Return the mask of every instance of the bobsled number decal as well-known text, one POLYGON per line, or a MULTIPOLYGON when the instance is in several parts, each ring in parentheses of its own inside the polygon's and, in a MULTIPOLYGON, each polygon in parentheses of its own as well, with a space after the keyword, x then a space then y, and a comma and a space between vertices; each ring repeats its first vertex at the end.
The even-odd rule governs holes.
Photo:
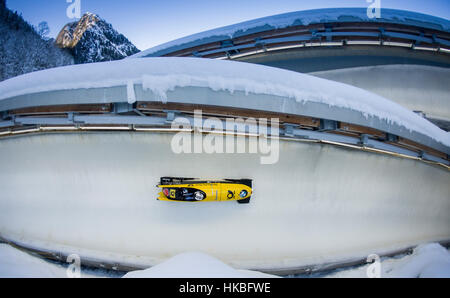
POLYGON ((234 197, 234 193, 233 192, 229 190, 227 196, 228 199, 233 199, 234 197))
POLYGON ((172 199, 176 198, 176 190, 174 189, 170 189, 170 193, 169 194, 170 198, 174 198, 172 199))

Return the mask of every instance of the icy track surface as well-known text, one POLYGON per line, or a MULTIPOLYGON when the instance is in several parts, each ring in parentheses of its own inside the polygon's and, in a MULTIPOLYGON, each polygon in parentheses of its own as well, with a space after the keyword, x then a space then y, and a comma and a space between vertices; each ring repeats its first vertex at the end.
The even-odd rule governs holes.
POLYGON ((366 117, 373 116, 391 123, 395 123, 408 129, 430 137, 446 146, 450 146, 450 134, 440 129, 425 119, 396 103, 377 95, 356 87, 295 72, 266 66, 239 62, 191 58, 157 58, 127 59, 118 61, 69 66, 35 72, 10 79, 0 83, 0 100, 21 95, 40 92, 81 88, 94 88, 120 86, 127 86, 128 103, 134 103, 136 99, 134 84, 142 84, 144 90, 150 90, 164 103, 167 99, 167 93, 177 88, 188 87, 202 87, 209 88, 215 91, 224 91, 232 93, 236 91, 242 91, 246 93, 270 95, 291 98, 301 103, 314 102, 361 112, 366 117))
POLYGON ((211 255, 236 268, 256 269, 289 268, 347 259, 353 257, 366 258, 370 253, 413 246, 419 243, 450 239, 449 170, 412 160, 318 144, 280 141, 280 161, 273 165, 261 165, 258 154, 175 154, 169 149, 173 134, 115 132, 110 133, 51 134, 4 139, 0 142, 0 190, 0 233, 4 238, 38 248, 69 253, 105 261, 134 264, 149 267, 185 251, 200 251, 211 255), (208 202, 196 204, 156 201, 158 190, 155 186, 162 176, 179 176, 215 179, 220 178, 252 178, 255 192, 250 204, 242 205, 235 202, 208 202))
POLYGON ((441 67, 418 65, 379 65, 377 66, 369 66, 314 72, 309 74, 326 79, 340 82, 364 89, 389 99, 413 111, 423 111, 427 117, 450 120, 450 102, 449 98, 450 90, 450 69, 441 67))

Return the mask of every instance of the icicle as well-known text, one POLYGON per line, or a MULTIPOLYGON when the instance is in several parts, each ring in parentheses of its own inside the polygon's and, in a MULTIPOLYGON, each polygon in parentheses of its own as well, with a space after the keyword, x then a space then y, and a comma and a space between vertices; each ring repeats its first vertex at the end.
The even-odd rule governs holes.
POLYGON ((136 101, 136 97, 134 88, 134 84, 131 80, 127 82, 127 95, 128 103, 130 104, 134 104, 136 101))

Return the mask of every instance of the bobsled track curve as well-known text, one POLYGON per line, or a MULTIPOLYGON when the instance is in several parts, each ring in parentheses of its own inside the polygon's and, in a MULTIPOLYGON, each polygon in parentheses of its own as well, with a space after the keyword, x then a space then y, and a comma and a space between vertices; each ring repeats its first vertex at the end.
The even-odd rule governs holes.
POLYGON ((315 76, 355 86, 369 91, 389 99, 413 111, 420 111, 424 113, 428 119, 434 119, 444 121, 448 123, 450 118, 450 103, 448 94, 450 94, 450 69, 448 68, 420 65, 377 65, 333 70, 310 73, 315 76))
POLYGON ((342 261, 357 257, 365 258, 369 253, 381 253, 403 248, 423 242, 450 239, 450 171, 445 168, 410 159, 303 141, 280 141, 280 158, 277 164, 261 166, 259 154, 173 154, 170 147, 172 133, 108 132, 87 132, 82 133, 50 133, 11 137, 0 141, 0 236, 25 247, 68 254, 77 253, 82 259, 106 262, 137 268, 152 266, 178 253, 189 251, 202 251, 238 268, 258 269, 264 271, 292 271, 303 266, 342 261), (253 178, 254 194, 249 205, 242 205, 232 202, 179 203, 157 201, 157 184, 160 176, 180 176, 204 178, 253 178))

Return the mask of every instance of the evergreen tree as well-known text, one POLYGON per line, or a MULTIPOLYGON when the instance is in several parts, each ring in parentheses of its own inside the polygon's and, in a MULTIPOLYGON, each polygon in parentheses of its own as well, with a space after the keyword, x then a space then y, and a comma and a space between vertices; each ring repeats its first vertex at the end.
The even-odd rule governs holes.
POLYGON ((50 30, 47 22, 43 21, 44 22, 39 23, 37 33, 44 39, 48 39, 48 36, 50 32, 50 30))
MULTIPOLYGON (((5 0, 0 0, 0 81, 16 76, 30 72, 64 65, 73 64, 73 57, 67 50, 60 49, 55 46, 53 41, 42 39, 38 32, 17 13, 7 9, 5 0)), ((44 29, 41 33, 45 33, 44 29)))

